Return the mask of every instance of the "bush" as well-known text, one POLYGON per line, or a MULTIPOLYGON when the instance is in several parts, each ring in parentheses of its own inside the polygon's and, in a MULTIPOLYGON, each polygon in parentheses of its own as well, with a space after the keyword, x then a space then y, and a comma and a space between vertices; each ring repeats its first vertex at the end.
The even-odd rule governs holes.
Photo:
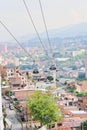
POLYGON ((87 92, 80 92, 76 93, 76 96, 81 97, 87 96, 87 92))
POLYGON ((11 91, 9 90, 8 89, 5 93, 6 96, 12 96, 13 95, 11 91))
POLYGON ((48 76, 47 78, 50 82, 51 80, 52 82, 53 78, 52 76, 48 76))

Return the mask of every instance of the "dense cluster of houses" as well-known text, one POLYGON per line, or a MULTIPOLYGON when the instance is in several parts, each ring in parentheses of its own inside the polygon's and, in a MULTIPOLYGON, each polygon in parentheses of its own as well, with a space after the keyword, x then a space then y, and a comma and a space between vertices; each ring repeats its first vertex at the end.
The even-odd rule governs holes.
MULTIPOLYGON (((57 104, 60 109, 62 113, 62 121, 58 123, 57 122, 57 127, 53 128, 55 130, 78 130, 81 123, 82 122, 87 119, 87 97, 77 97, 70 93, 66 93, 60 93, 58 99, 57 104)), ((10 90, 13 92, 14 92, 14 96, 19 102, 18 107, 23 108, 25 107, 25 101, 28 96, 34 91, 35 91, 35 84, 33 82, 29 82, 28 77, 31 76, 32 76, 32 72, 27 71, 23 71, 18 67, 6 67, 0 66, 0 71, 2 79, 2 93, 4 96, 5 92, 5 91, 10 90)), ((75 83, 77 91, 80 92, 82 90, 87 91, 86 86, 87 86, 87 82, 82 82, 77 84, 75 83)), ((70 83, 69 81, 68 85, 72 84, 72 82, 70 83)), ((52 91, 54 91, 53 89, 52 91)))

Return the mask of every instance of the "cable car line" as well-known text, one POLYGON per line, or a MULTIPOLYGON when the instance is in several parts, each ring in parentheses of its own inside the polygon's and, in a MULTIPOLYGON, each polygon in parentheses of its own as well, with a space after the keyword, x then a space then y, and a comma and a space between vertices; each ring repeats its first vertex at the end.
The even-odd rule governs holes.
MULTIPOLYGON (((24 47, 22 47, 21 43, 16 39, 16 37, 11 33, 11 31, 8 29, 8 27, 0 20, 0 24, 5 28, 5 30, 7 30, 7 31, 13 38, 22 49, 22 50, 24 50, 24 52, 26 52, 26 54, 33 60, 33 62, 35 61, 32 57, 26 50, 24 47)), ((38 33, 39 39, 41 42, 40 42, 42 44, 42 47, 43 47, 46 53, 46 50, 45 47, 42 42, 40 38, 39 34, 34 24, 33 20, 30 13, 30 15, 31 20, 33 23, 32 24, 33 24, 36 30, 37 33, 38 33)), ((23 0, 25 2, 25 0, 23 0)), ((25 5, 26 5, 26 2, 25 5)), ((28 8, 25 8, 28 9, 28 8)), ((29 10, 26 10, 29 11, 29 10)), ((27 7, 27 6, 26 6, 27 7)), ((29 14, 29 13, 28 13, 29 14)), ((49 57, 49 56, 48 57, 49 57)))
POLYGON ((24 47, 23 48, 21 44, 12 33, 4 23, 0 20, 0 24, 6 29, 4 30, 8 30, 7 31, 13 38, 22 49, 23 51, 24 49, 24 53, 25 51, 27 55, 33 60, 33 59, 29 53, 28 53, 24 47))
MULTIPOLYGON (((22 49, 27 55, 27 56, 31 58, 33 63, 35 64, 35 58, 34 58, 28 53, 24 47, 23 48, 21 44, 12 33, 4 23, 0 20, 0 23, 5 29, 13 38, 20 47, 21 49, 22 47, 22 49)), ((16 46, 16 48, 17 48, 17 47, 16 46)))
MULTIPOLYGON (((31 15, 31 13, 29 9, 25 0, 23 0, 23 2, 24 4, 29 17, 35 30, 39 40, 44 50, 46 55, 49 59, 50 63, 54 62, 52 61, 53 57, 50 57, 48 54, 48 52, 46 46, 45 47, 41 39, 36 27, 34 23, 33 19, 31 15), (50 58, 51 58, 51 59, 50 60, 50 58)), ((43 19, 45 26, 46 31, 48 39, 51 52, 52 52, 52 50, 50 42, 48 33, 46 24, 45 20, 44 13, 42 13, 43 19)), ((41 12, 43 12, 42 6, 40 1, 40 4, 41 12)))
MULTIPOLYGON (((51 54, 53 54, 53 52, 50 40, 47 27, 46 22, 45 15, 44 17, 44 12, 42 6, 41 0, 38 0, 39 2, 41 12, 43 20, 43 22, 44 24, 47 37, 47 39, 48 41, 51 54)), ((52 64, 50 68, 54 69, 55 68, 56 68, 54 64, 53 63, 52 65, 53 61, 55 61, 55 60, 52 55, 51 57, 49 56, 51 58, 50 63, 52 64)))
POLYGON ((43 43, 41 39, 39 34, 35 25, 32 17, 29 9, 25 1, 26 0, 23 0, 23 2, 25 6, 26 10, 31 21, 36 33, 41 44, 46 54, 46 48, 43 43))
POLYGON ((39 3, 40 7, 43 20, 43 22, 44 24, 47 37, 50 49, 51 53, 52 51, 52 49, 50 40, 48 32, 47 26, 45 18, 44 13, 42 6, 41 0, 39 0, 39 3))

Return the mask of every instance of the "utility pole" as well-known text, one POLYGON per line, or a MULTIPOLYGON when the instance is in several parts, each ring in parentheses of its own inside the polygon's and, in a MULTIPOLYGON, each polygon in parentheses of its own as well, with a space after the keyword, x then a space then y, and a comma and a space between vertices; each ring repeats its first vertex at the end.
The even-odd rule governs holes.
POLYGON ((1 73, 0 75, 0 130, 3 130, 4 128, 3 122, 3 118, 2 107, 2 102, 1 89, 1 73))

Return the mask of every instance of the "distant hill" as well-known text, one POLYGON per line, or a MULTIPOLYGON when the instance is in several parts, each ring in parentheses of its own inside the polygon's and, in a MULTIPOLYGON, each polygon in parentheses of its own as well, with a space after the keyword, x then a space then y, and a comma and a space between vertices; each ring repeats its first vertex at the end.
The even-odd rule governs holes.
POLYGON ((57 29, 49 31, 50 38, 51 37, 57 37, 62 38, 71 37, 75 37, 87 35, 87 23, 82 23, 78 24, 68 25, 68 26, 57 29))
MULTIPOLYGON (((49 30, 48 31, 51 42, 54 43, 59 42, 61 39, 66 38, 80 37, 87 36, 87 22, 83 23, 79 23, 79 24, 68 25, 68 26, 57 29, 49 30)), ((29 37, 29 41, 27 36, 25 40, 27 42, 22 42, 25 44, 23 45, 36 46, 40 45, 40 43, 37 37, 38 36, 33 35, 31 39, 29 37)), ((47 43, 47 40, 46 33, 44 32, 40 34, 41 38, 43 41, 43 43, 47 43)))
MULTIPOLYGON (((85 23, 74 24, 63 27, 58 29, 48 30, 49 36, 51 43, 54 43, 52 44, 59 42, 61 39, 66 38, 80 37, 87 36, 87 22, 83 22, 85 23)), ((40 44, 40 43, 37 36, 35 35, 37 34, 28 34, 19 38, 19 42, 20 40, 22 44, 24 46, 39 46, 40 44)), ((46 33, 44 32, 40 34, 41 38, 43 41, 43 43, 47 43, 47 40, 46 33)))

